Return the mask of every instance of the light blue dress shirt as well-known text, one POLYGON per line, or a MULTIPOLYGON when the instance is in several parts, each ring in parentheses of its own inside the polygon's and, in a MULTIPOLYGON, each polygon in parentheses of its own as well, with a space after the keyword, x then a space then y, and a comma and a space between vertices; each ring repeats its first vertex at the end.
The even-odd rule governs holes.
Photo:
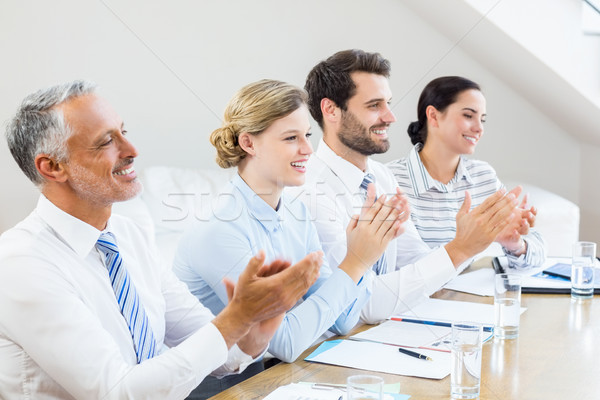
MULTIPOLYGON (((261 249, 265 251, 267 263, 279 258, 296 263, 311 252, 321 250, 319 239, 307 208, 300 202, 289 203, 283 194, 276 211, 262 199, 236 173, 225 193, 221 194, 218 206, 207 221, 198 221, 181 239, 174 261, 174 271, 179 278, 186 283, 193 294, 215 314, 219 313, 229 301, 222 280, 225 276, 236 282, 252 256, 261 249)), ((317 339, 329 329, 338 334, 347 334, 358 321, 362 307, 368 300, 371 293, 365 278, 358 285, 343 271, 337 268, 332 272, 326 260, 321 268, 319 278, 294 308, 288 312, 270 343, 269 352, 283 361, 292 362, 317 339)))

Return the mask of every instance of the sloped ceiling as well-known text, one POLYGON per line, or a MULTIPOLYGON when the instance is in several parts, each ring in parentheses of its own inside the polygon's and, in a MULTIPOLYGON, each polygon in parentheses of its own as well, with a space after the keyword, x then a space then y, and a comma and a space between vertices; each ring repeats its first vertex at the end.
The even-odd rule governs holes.
POLYGON ((560 127, 582 141, 600 146, 600 105, 587 97, 530 51, 491 22, 486 17, 462 0, 431 1, 427 0, 404 0, 403 3, 471 56, 512 87, 522 96, 536 106, 560 127))

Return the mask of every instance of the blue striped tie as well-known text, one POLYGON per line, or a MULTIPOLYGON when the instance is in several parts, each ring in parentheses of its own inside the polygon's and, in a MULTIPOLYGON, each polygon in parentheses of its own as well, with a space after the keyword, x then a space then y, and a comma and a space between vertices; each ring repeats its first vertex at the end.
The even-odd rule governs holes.
POLYGON ((105 255, 105 263, 108 270, 112 285, 123 316, 127 322, 132 338, 137 357, 137 362, 140 363, 145 360, 151 358, 157 354, 157 345, 144 308, 140 300, 134 285, 124 265, 116 243, 115 237, 111 232, 102 233, 96 244, 97 249, 105 255))
MULTIPOLYGON (((373 268, 374 272, 378 275, 384 274, 387 269, 387 264, 385 255, 385 251, 374 265, 373 268)), ((369 184, 375 182, 375 177, 370 173, 366 173, 363 180, 360 185, 361 193, 365 201, 367 197, 367 188, 369 184)))

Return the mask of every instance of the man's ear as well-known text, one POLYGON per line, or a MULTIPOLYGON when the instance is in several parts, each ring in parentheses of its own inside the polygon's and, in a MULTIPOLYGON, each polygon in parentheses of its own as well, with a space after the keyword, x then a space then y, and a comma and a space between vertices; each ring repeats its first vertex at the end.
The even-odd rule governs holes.
POLYGON ((63 182, 67 181, 67 175, 63 163, 57 162, 55 158, 44 154, 38 154, 35 158, 35 164, 36 168, 41 175, 48 181, 63 182))
POLYGON ((323 98, 320 103, 321 109, 323 116, 324 121, 326 120, 332 123, 337 123, 341 118, 341 110, 334 101, 328 98, 323 98))
POLYGON ((256 152, 254 146, 254 136, 247 132, 242 132, 238 137, 238 143, 241 148, 247 153, 250 155, 255 155, 256 152))
POLYGON ((431 127, 439 127, 438 118, 439 120, 440 114, 439 112, 434 106, 430 105, 426 107, 426 114, 427 120, 429 123, 431 127))

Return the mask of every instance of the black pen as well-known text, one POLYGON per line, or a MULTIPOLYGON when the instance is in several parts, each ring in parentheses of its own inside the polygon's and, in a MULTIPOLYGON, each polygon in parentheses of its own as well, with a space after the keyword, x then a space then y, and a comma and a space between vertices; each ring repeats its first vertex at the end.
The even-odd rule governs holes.
POLYGON ((431 361, 433 361, 433 359, 425 355, 399 347, 398 350, 400 352, 407 355, 424 360, 431 361))

